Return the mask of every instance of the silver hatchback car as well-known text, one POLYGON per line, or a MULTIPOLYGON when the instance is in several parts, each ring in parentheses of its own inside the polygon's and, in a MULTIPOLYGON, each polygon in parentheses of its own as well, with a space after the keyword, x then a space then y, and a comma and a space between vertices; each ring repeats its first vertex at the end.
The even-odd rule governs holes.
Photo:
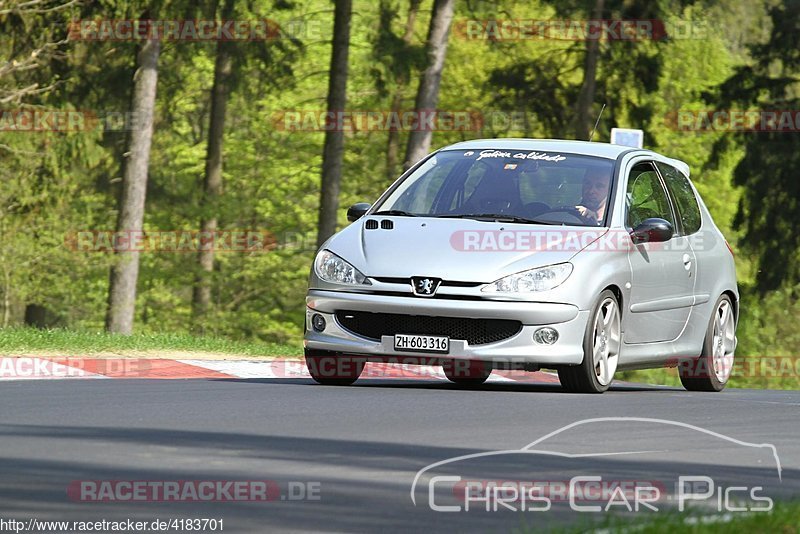
POLYGON ((520 139, 489 139, 458 143, 434 152, 405 173, 373 204, 356 204, 347 211, 351 224, 325 242, 314 260, 306 301, 305 358, 312 377, 322 384, 350 384, 358 378, 367 360, 442 366, 452 382, 475 385, 485 381, 493 369, 556 369, 564 390, 600 393, 609 388, 617 370, 677 366, 682 383, 688 390, 719 391, 727 384, 733 366, 739 298, 732 252, 688 178, 689 165, 651 151, 608 144, 575 141, 520 139))

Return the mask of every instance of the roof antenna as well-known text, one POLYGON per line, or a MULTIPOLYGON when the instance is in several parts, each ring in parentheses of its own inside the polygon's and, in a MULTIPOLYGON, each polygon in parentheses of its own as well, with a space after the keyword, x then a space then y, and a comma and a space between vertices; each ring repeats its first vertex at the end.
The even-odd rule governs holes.
POLYGON ((606 106, 605 102, 603 105, 596 121, 593 129, 591 133, 588 141, 591 142, 594 134, 601 118, 603 112, 606 106))

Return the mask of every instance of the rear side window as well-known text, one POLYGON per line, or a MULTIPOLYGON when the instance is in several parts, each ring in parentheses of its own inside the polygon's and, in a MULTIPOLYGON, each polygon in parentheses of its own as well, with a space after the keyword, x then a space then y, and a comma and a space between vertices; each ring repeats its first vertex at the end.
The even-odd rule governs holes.
POLYGON ((675 202, 678 212, 678 216, 681 220, 684 234, 688 235, 696 232, 700 229, 701 223, 701 216, 700 211, 696 197, 687 177, 673 167, 663 163, 657 162, 656 164, 664 179, 670 194, 675 202))

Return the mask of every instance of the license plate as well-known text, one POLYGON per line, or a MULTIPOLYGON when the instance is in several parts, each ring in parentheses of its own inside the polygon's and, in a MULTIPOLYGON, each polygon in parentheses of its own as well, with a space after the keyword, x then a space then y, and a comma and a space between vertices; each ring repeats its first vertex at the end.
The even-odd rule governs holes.
POLYGON ((449 353, 449 338, 442 336, 416 335, 396 334, 394 337, 394 346, 395 350, 411 351, 449 353))

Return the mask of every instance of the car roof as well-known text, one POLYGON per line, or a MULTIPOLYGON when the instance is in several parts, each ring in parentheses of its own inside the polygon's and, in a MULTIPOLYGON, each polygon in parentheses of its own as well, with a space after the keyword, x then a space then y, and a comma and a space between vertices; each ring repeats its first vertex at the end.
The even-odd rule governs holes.
POLYGON ((615 160, 622 154, 634 150, 645 155, 650 155, 660 160, 665 160, 671 163, 688 176, 689 172, 689 167, 686 163, 676 159, 666 157, 653 151, 608 143, 571 140, 520 138, 495 138, 493 139, 480 139, 461 142, 444 147, 439 150, 482 150, 486 149, 507 150, 536 150, 546 152, 561 152, 582 155, 586 155, 615 160))

